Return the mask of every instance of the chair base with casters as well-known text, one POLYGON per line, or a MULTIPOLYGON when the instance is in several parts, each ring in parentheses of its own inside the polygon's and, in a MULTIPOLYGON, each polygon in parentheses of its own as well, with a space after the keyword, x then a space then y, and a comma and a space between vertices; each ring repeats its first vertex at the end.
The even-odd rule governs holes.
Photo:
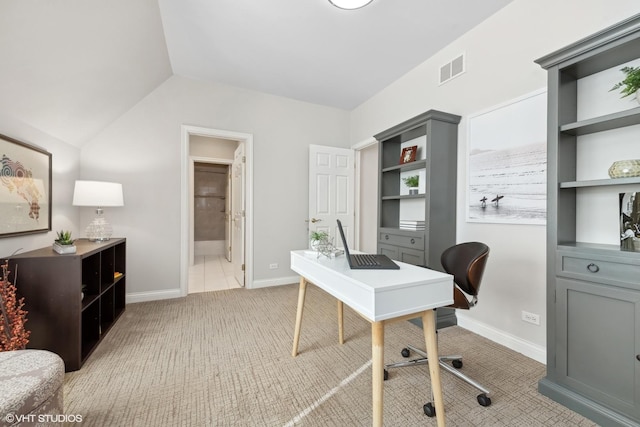
MULTIPOLYGON (((458 370, 463 367, 462 356, 458 355, 453 355, 449 356, 443 356, 439 357, 439 366, 455 376, 471 385, 481 392, 477 396, 477 400, 480 405, 486 407, 491 405, 491 391, 458 370), (446 362, 451 362, 452 367, 446 362)), ((401 351, 402 357, 409 358, 412 352, 420 356, 419 358, 413 359, 406 361, 393 363, 385 365, 384 380, 388 379, 388 369, 428 364, 428 360, 426 352, 411 345, 406 345, 408 346, 401 351)), ((435 408, 430 401, 423 408, 426 415, 430 417, 435 416, 435 408)))
MULTIPOLYGON (((441 254, 441 261, 444 271, 452 275, 454 280, 453 298, 454 302, 448 307, 456 309, 469 309, 478 304, 478 294, 489 252, 488 246, 480 242, 467 242, 458 244, 447 249, 441 254)), ((490 391, 479 383, 460 372, 458 369, 462 368, 462 356, 457 355, 439 357, 439 366, 477 389, 481 392, 477 397, 478 404, 485 407, 491 405, 490 391), (451 366, 445 362, 451 362, 451 366)), ((389 378, 387 369, 399 367, 413 366, 428 363, 427 354, 423 351, 412 346, 408 346, 401 351, 403 357, 408 358, 412 351, 422 357, 417 359, 385 365, 384 379, 389 378)), ((435 409, 430 402, 424 405, 424 413, 432 418, 435 414, 435 409)))

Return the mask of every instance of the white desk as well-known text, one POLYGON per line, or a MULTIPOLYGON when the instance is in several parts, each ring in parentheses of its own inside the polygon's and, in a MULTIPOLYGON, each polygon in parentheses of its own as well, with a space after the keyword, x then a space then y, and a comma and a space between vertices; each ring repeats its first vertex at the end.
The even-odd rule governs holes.
MULTIPOLYGON (((344 255, 331 259, 323 256, 317 257, 315 253, 308 255, 308 251, 291 251, 291 269, 301 275, 292 356, 297 355, 307 282, 312 283, 338 299, 339 343, 344 343, 343 313, 343 302, 372 323, 372 392, 373 426, 381 427, 383 418, 384 326, 387 321, 405 320, 418 317, 422 318, 427 353, 430 360, 438 360, 437 351, 435 314, 433 309, 453 304, 453 279, 451 275, 408 264, 397 262, 401 270, 351 270, 344 255)), ((438 362, 428 364, 430 373, 438 426, 445 426, 444 410, 438 362)))

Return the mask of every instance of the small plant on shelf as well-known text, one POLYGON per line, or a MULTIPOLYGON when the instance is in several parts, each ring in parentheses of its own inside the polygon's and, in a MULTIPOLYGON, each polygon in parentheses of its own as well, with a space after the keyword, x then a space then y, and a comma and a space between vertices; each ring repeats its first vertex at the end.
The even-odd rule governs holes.
POLYGON ((417 175, 413 175, 415 176, 411 176, 403 178, 403 180, 406 186, 410 188, 417 188, 419 184, 419 176, 417 175))
POLYGON ((71 254, 76 253, 76 248, 74 244, 75 240, 71 238, 71 232, 63 230, 58 232, 57 233, 57 239, 54 240, 53 248, 57 253, 62 254, 71 254))
POLYGON ((60 245, 73 245, 76 239, 72 239, 71 236, 72 232, 63 230, 58 232, 57 233, 57 239, 54 241, 60 245))
POLYGON ((640 90, 640 67, 631 67, 627 66, 620 69, 625 75, 624 80, 615 84, 610 90, 611 91, 621 89, 620 92, 622 94, 622 98, 632 95, 636 94, 637 91, 640 90))

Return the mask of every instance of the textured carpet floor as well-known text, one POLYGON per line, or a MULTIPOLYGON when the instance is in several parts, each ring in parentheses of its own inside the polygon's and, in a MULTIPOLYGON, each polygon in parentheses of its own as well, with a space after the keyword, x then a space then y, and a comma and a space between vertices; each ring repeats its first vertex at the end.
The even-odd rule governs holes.
MULTIPOLYGON (((125 312, 79 372, 65 374, 65 413, 82 415, 85 426, 371 426, 371 340, 369 324, 345 306, 345 345, 337 342, 336 300, 312 285, 308 288, 298 357, 290 357, 297 300, 297 284, 277 287, 253 290, 241 289, 189 295, 185 298, 127 305, 125 312)), ((443 371, 442 376, 447 426, 594 426, 591 422, 537 393, 537 381, 546 374, 544 365, 458 327, 441 330, 439 337, 440 354, 461 354, 465 357, 463 371, 493 391, 491 407, 480 407, 476 401, 476 390, 443 371)), ((428 366, 394 369, 385 383, 384 416, 386 426, 436 425, 436 421, 423 415, 422 405, 429 400, 428 366)), ((422 347, 423 337, 421 329, 408 322, 397 322, 387 327, 385 333, 385 362, 401 360, 400 349, 409 343, 422 347)))

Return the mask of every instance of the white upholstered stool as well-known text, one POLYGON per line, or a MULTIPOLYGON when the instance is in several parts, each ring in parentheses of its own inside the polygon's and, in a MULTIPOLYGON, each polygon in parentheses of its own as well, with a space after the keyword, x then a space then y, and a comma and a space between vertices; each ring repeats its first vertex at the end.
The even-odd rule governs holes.
POLYGON ((38 424, 38 414, 63 414, 63 400, 64 362, 57 354, 43 350, 28 349, 4 352, 0 352, 0 414, 0 425, 5 426, 19 425, 22 419, 24 425, 33 425, 38 424))

